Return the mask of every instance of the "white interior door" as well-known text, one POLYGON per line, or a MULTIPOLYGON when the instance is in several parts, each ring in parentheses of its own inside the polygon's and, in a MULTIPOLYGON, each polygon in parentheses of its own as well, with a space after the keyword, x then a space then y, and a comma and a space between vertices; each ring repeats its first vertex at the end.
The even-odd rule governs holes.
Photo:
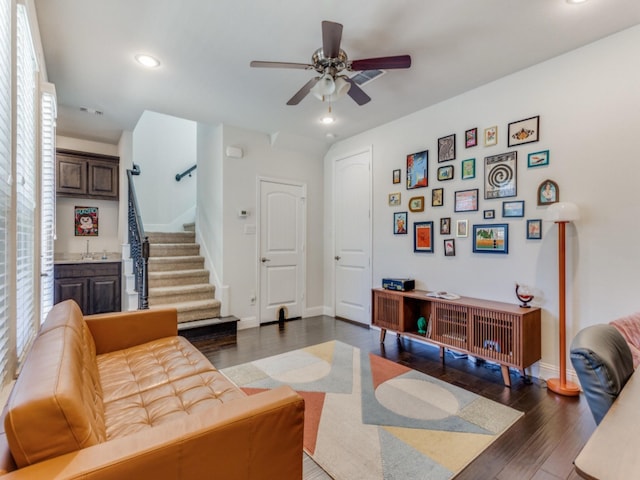
POLYGON ((306 194, 304 185, 297 185, 268 180, 260 180, 260 284, 259 289, 260 323, 276 321, 281 307, 285 307, 288 312, 287 318, 301 317, 303 311, 305 268, 304 256, 305 242, 305 223, 306 211, 304 203, 306 194))
POLYGON ((371 282, 371 267, 370 263, 371 251, 371 194, 371 178, 370 174, 371 152, 368 151, 336 160, 334 172, 335 184, 334 216, 335 222, 335 255, 334 259, 335 271, 335 294, 336 316, 366 324, 370 324, 371 282))

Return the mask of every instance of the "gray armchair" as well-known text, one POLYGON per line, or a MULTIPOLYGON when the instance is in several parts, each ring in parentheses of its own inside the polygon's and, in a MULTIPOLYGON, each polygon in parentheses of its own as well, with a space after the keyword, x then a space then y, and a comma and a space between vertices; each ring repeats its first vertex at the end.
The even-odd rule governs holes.
POLYGON ((570 352, 570 358, 596 423, 599 424, 634 371, 632 355, 629 347, 625 340, 618 330, 609 324, 600 324, 587 327, 580 331, 572 341, 570 352))

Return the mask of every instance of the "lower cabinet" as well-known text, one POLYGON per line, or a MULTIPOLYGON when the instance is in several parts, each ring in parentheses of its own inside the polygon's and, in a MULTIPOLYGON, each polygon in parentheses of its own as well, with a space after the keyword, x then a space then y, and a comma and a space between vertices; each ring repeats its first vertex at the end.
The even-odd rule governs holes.
POLYGON ((121 311, 121 262, 105 262, 98 263, 58 264, 54 266, 54 304, 69 299, 73 299, 78 303, 84 315, 121 311))

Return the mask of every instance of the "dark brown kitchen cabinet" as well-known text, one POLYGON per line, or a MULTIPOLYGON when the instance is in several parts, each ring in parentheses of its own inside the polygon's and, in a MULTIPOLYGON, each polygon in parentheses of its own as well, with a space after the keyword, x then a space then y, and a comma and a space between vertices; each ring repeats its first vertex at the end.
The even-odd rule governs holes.
POLYGON ((58 195, 111 200, 118 200, 119 190, 119 157, 58 149, 56 157, 56 190, 58 195))
POLYGON ((84 315, 121 311, 121 262, 87 262, 85 263, 75 263, 55 264, 54 269, 54 304, 69 299, 76 300, 84 315))

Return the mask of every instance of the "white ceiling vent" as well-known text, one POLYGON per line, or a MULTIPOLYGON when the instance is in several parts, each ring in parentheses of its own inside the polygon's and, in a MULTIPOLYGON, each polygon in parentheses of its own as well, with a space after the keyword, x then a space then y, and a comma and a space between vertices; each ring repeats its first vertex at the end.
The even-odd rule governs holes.
POLYGON ((385 74, 387 72, 384 70, 375 69, 377 70, 370 70, 362 71, 358 73, 351 78, 354 82, 360 86, 362 86, 385 74))

